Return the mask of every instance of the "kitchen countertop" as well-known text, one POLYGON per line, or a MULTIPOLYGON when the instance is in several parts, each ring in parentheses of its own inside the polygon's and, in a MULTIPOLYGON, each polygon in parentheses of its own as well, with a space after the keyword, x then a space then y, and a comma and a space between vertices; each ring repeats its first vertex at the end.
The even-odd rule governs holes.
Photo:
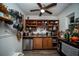
POLYGON ((59 38, 59 41, 61 41, 74 47, 79 49, 79 44, 71 42, 63 38, 59 38))
POLYGON ((43 37, 41 38, 46 37, 57 37, 57 36, 45 35, 31 35, 27 36, 22 36, 25 38, 31 38, 40 37, 38 38, 43 37))

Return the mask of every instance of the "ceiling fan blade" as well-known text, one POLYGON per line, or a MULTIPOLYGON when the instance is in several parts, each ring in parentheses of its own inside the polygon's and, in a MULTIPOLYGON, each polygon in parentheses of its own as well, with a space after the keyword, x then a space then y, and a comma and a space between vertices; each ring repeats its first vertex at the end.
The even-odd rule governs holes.
POLYGON ((39 16, 41 16, 43 14, 40 12, 39 16))
POLYGON ((47 13, 51 14, 53 13, 47 10, 44 11, 47 13))
POLYGON ((35 10, 29 10, 32 12, 41 10, 39 9, 33 9, 35 10))
POLYGON ((57 5, 57 3, 52 3, 47 6, 43 8, 48 9, 49 8, 57 5))
POLYGON ((41 10, 42 8, 42 7, 41 3, 37 3, 37 4, 40 8, 41 10))

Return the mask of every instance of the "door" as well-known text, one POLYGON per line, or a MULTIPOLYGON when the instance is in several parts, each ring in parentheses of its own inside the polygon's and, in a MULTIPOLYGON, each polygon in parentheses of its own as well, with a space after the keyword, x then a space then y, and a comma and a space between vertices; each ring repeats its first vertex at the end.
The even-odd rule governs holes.
POLYGON ((33 41, 33 49, 42 49, 42 38, 34 38, 33 41))

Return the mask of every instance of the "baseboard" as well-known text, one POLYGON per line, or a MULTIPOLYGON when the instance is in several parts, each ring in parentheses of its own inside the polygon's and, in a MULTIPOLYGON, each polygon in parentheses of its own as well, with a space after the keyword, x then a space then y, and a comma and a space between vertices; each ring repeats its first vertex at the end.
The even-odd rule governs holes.
POLYGON ((17 52, 12 55, 13 56, 23 56, 25 55, 21 52, 17 52))
POLYGON ((58 48, 48 48, 36 49, 33 48, 33 50, 56 50, 58 48))
POLYGON ((56 48, 51 48, 53 49, 25 49, 22 51, 27 51, 38 50, 56 50, 56 48))
POLYGON ((25 51, 32 51, 32 49, 27 50, 29 49, 27 49, 22 50, 25 51))

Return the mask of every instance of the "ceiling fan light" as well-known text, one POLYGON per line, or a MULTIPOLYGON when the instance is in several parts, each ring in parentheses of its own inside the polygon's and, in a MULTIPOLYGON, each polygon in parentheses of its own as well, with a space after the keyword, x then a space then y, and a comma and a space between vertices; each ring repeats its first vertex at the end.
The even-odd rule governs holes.
POLYGON ((46 11, 43 9, 41 9, 41 13, 44 13, 46 11))

